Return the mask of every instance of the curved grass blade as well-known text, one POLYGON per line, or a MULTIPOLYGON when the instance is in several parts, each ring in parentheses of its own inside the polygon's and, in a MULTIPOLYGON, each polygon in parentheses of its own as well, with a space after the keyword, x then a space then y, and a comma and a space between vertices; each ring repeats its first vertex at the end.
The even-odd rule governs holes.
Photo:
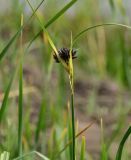
POLYGON ((130 125, 123 137, 120 143, 116 156, 115 160, 121 160, 123 148, 125 143, 127 139, 131 133, 131 127, 130 125))
POLYGON ((84 33, 88 31, 99 27, 108 26, 118 26, 123 27, 129 29, 131 29, 131 26, 125 25, 126 24, 112 23, 102 23, 104 24, 100 24, 89 27, 83 30, 76 35, 73 40, 73 45, 75 43, 77 39, 81 37, 84 33))
POLYGON ((0 111, 0 124, 1 122, 1 121, 3 117, 5 111, 7 107, 7 103, 9 95, 10 90, 15 76, 17 71, 18 70, 15 70, 10 79, 9 83, 5 92, 4 98, 2 102, 2 105, 0 111))
MULTIPOLYGON (((75 3, 76 3, 77 0, 73 0, 71 1, 67 4, 58 12, 45 24, 44 28, 46 29, 47 28, 53 23, 61 16, 75 3)), ((27 49, 30 47, 33 42, 43 31, 43 29, 41 29, 32 39, 29 43, 29 46, 28 44, 27 49)))
POLYGON ((47 158, 47 157, 40 153, 36 151, 33 151, 28 153, 13 159, 14 160, 22 160, 24 158, 36 155, 37 156, 44 160, 51 160, 47 158))
POLYGON ((1 61, 10 47, 20 33, 22 31, 20 30, 24 30, 22 29, 27 25, 34 15, 35 13, 44 1, 45 0, 42 0, 35 10, 34 11, 30 17, 27 21, 24 26, 20 27, 13 37, 12 37, 10 41, 9 39, 9 41, 2 51, 0 53, 0 61, 1 61))
MULTIPOLYGON (((114 23, 102 23, 104 24, 100 24, 89 27, 83 30, 76 35, 73 40, 73 46, 75 44, 78 39, 79 38, 86 32, 93 29, 100 27, 109 26, 117 26, 129 29, 131 29, 131 26, 125 25, 126 24, 114 23)), ((127 57, 126 53, 124 54, 123 55, 123 70, 125 75, 123 76, 125 76, 127 85, 130 87, 131 85, 130 86, 131 83, 129 75, 129 69, 126 59, 127 61, 127 57)))
POLYGON ((3 47, 5 48, 1 51, 0 56, 0 62, 2 60, 9 48, 12 44, 16 38, 19 34, 20 32, 23 28, 24 27, 20 27, 18 31, 16 33, 11 39, 6 46, 7 47, 3 47))

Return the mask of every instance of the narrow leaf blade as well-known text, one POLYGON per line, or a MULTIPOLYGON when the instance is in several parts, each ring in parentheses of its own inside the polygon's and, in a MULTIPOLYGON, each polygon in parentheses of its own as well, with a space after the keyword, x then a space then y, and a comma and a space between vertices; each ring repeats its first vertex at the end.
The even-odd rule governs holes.
POLYGON ((125 133, 121 141, 116 155, 116 159, 114 160, 121 160, 123 148, 125 143, 127 139, 131 133, 131 126, 129 126, 129 127, 125 133))

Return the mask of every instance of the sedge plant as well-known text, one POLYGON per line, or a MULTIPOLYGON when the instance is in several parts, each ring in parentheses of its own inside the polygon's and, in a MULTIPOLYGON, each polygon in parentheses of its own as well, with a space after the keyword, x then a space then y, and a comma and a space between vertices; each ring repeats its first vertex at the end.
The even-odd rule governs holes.
MULTIPOLYGON (((77 57, 75 56, 76 52, 76 51, 72 49, 73 42, 72 39, 72 34, 71 37, 71 44, 70 49, 64 48, 60 49, 62 50, 57 50, 56 47, 53 42, 49 34, 45 28, 43 22, 42 24, 41 20, 37 14, 37 13, 35 14, 43 30, 46 35, 51 46, 54 51, 53 54, 54 58, 56 61, 57 62, 61 62, 64 67, 66 70, 68 74, 69 78, 70 87, 71 93, 71 115, 72 119, 71 117, 72 125, 72 160, 75 160, 75 123, 74 106, 74 80, 73 67, 73 63, 72 59, 77 57)), ((27 0, 27 1, 33 12, 34 12, 34 10, 30 2, 27 0)))
MULTIPOLYGON (((41 21, 41 20, 37 14, 35 14, 43 30, 46 35, 49 42, 49 43, 54 51, 53 53, 54 59, 57 61, 55 62, 60 62, 64 67, 68 74, 69 78, 70 87, 71 93, 71 118, 72 126, 71 124, 72 134, 72 150, 71 157, 72 155, 72 160, 75 160, 75 155, 76 157, 75 150, 75 123, 74 106, 74 76, 73 67, 73 63, 72 59, 77 57, 75 57, 76 52, 72 49, 74 44, 75 44, 79 37, 80 37, 86 32, 90 30, 98 27, 109 26, 114 25, 112 26, 117 26, 124 27, 130 29, 131 29, 131 27, 126 25, 115 23, 108 23, 92 26, 87 28, 80 32, 75 36, 73 40, 71 35, 71 44, 70 49, 64 48, 57 50, 56 47, 53 42, 49 34, 45 28, 45 26, 41 21)), ((31 8, 33 12, 35 11, 28 0, 27 1, 31 8)))
MULTIPOLYGON (((71 141, 72 145, 71 150, 72 148, 72 160, 75 160, 75 155, 76 157, 75 150, 75 140, 76 136, 75 131, 75 123, 74 104, 74 81, 73 62, 72 58, 76 58, 75 54, 76 52, 77 51, 73 50, 73 46, 78 38, 86 32, 92 29, 103 26, 115 25, 124 27, 129 28, 131 29, 131 27, 121 24, 113 23, 109 23, 92 26, 88 28, 87 28, 79 33, 78 33, 73 39, 71 35, 71 44, 70 49, 63 48, 59 50, 57 50, 51 38, 45 28, 55 21, 58 17, 64 13, 66 9, 68 9, 75 1, 71 1, 67 7, 60 11, 63 11, 58 14, 55 15, 57 16, 53 18, 55 19, 51 19, 50 23, 47 23, 47 25, 44 25, 39 18, 36 13, 36 11, 31 7, 33 11, 33 15, 36 15, 36 16, 40 23, 42 30, 45 33, 52 48, 54 50, 53 55, 56 62, 60 62, 64 67, 68 74, 69 78, 70 87, 71 99, 71 121, 72 125, 71 126, 72 132, 72 136, 71 141)), ((123 147, 125 142, 127 138, 130 134, 131 133, 131 129, 129 128, 124 137, 120 145, 120 147, 117 153, 117 157, 116 159, 120 160, 122 152, 123 147)), ((23 27, 21 25, 20 29, 8 44, 5 49, 1 52, 0 57, 0 61, 4 57, 8 49, 14 41, 19 33, 20 33, 23 27)), ((12 83, 12 79, 5 95, 4 101, 3 101, 2 105, 0 112, 0 121, 1 121, 4 110, 2 110, 6 107, 2 107, 7 105, 5 104, 7 103, 3 103, 7 101, 9 92, 12 83)), ((20 74, 20 84, 19 88, 21 100, 19 103, 20 107, 22 107, 22 67, 21 65, 20 74)), ((85 140, 83 140, 83 142, 81 152, 81 160, 84 159, 84 153, 83 151, 85 147, 85 140)), ((24 157, 39 153, 35 152, 36 151, 29 153, 28 155, 24 155, 17 158, 18 159, 24 158, 24 157)), ((39 34, 32 39, 35 40, 38 36, 39 34)), ((42 159, 47 159, 46 157, 40 156, 44 158, 42 159)), ((20 146, 21 144, 23 142, 20 142, 20 146)), ((30 44, 33 42, 32 40, 30 44)), ((19 117, 20 118, 21 114, 19 117)), ((21 122, 21 119, 20 120, 21 122)))

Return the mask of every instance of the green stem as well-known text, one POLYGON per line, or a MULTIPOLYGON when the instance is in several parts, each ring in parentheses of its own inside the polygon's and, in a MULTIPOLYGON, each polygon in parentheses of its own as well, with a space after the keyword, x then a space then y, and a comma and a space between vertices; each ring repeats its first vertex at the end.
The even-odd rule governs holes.
POLYGON ((22 154, 22 130, 23 126, 22 128, 23 122, 23 66, 21 61, 20 68, 20 69, 19 73, 20 71, 19 76, 19 102, 18 117, 18 155, 21 156, 22 154))
MULTIPOLYGON (((22 154, 22 140, 23 124, 23 47, 22 43, 23 37, 23 33, 21 29, 20 44, 20 61, 19 76, 19 95, 18 110, 18 155, 21 156, 22 154)), ((23 27, 23 14, 21 14, 21 27, 23 27)))
POLYGON ((74 89, 73 76, 71 76, 70 79, 71 94, 71 113, 72 117, 71 115, 72 119, 72 154, 73 152, 72 156, 72 160, 75 160, 75 119, 74 106, 74 89))
POLYGON ((71 97, 71 105, 72 119, 72 146, 73 156, 73 160, 75 160, 75 122, 74 109, 74 95, 72 92, 71 97))

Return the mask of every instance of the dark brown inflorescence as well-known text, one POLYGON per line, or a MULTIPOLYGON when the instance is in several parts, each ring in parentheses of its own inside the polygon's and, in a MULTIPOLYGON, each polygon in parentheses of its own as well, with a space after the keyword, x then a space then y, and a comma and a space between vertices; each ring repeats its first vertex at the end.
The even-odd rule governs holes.
MULTIPOLYGON (((68 63, 69 62, 70 54, 70 49, 66 48, 62 48, 58 50, 59 57, 64 61, 66 62, 64 63, 68 63)), ((72 54, 72 59, 73 59, 77 58, 76 54, 76 50, 72 49, 71 56, 72 54)), ((60 62, 56 54, 54 56, 55 61, 58 63, 60 62)))

